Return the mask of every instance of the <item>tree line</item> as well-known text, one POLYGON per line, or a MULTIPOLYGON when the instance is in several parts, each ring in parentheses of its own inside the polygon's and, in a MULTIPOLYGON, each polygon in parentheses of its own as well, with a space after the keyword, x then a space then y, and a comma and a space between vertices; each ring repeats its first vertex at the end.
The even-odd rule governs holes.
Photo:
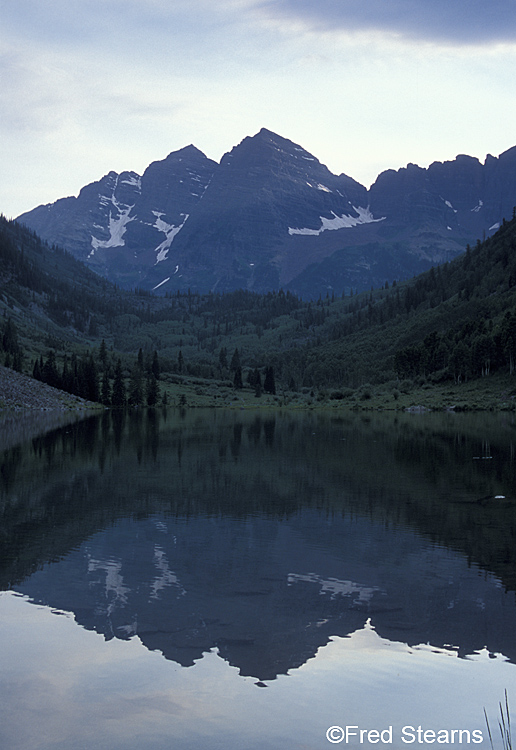
POLYGON ((111 356, 103 340, 98 353, 88 352, 82 355, 72 354, 70 358, 65 354, 61 367, 57 365, 55 350, 49 350, 45 358, 41 355, 33 364, 33 377, 49 385, 93 402, 97 402, 109 407, 120 408, 142 406, 155 406, 161 403, 166 403, 166 394, 162 400, 160 393, 160 366, 157 352, 150 358, 144 359, 142 348, 129 370, 123 368, 121 358, 111 356))

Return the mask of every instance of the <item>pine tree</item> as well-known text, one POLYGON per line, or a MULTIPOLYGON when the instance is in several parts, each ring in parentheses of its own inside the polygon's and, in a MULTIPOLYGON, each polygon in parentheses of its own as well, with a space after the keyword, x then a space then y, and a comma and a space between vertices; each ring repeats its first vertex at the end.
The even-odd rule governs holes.
POLYGON ((42 380, 49 385, 58 388, 61 386, 59 375, 57 370, 55 352, 51 350, 47 353, 47 358, 42 369, 42 380))
POLYGON ((148 377, 147 384, 147 406, 151 407, 155 406, 158 402, 160 394, 159 393, 159 387, 158 380, 152 372, 148 377))
POLYGON ((41 380, 41 371, 40 362, 38 358, 36 358, 33 367, 32 377, 37 380, 41 380))
POLYGON ((122 408, 126 406, 126 390, 122 370, 121 360, 119 358, 116 364, 111 403, 113 407, 122 408))
POLYGON ((158 355, 157 351, 154 351, 154 353, 151 367, 151 371, 156 380, 159 380, 160 376, 160 367, 159 362, 158 355))
POLYGON ((276 393, 274 370, 272 366, 265 368, 265 375, 263 387, 263 390, 268 393, 275 395, 276 393))
POLYGON ((240 366, 236 368, 234 375, 234 387, 237 389, 242 389, 243 387, 242 374, 242 370, 240 366))
POLYGON ((6 321, 4 327, 4 332, 2 338, 2 342, 3 350, 11 354, 15 354, 19 346, 18 341, 17 329, 10 316, 6 321))
POLYGON ((73 389, 72 374, 69 367, 68 362, 68 358, 66 354, 65 355, 63 363, 63 367, 61 377, 61 385, 62 389, 70 393, 73 393, 73 389))
POLYGON ((238 347, 237 349, 236 347, 231 360, 230 367, 231 372, 236 372, 238 368, 242 367, 241 366, 240 356, 239 354, 238 347))
POLYGON ((22 352, 18 339, 17 329, 10 316, 5 322, 3 335, 0 341, 1 346, 6 354, 5 359, 5 366, 10 367, 16 371, 21 372, 23 359, 22 352))
POLYGON ((98 402, 100 397, 98 377, 96 364, 92 354, 91 353, 84 359, 80 361, 79 368, 79 379, 80 395, 90 401, 98 402))
POLYGON ((106 406, 110 406, 112 399, 111 388, 107 369, 105 369, 103 375, 102 381, 101 396, 101 403, 106 406))
POLYGON ((224 346, 220 349, 219 356, 219 368, 221 372, 222 373, 226 368, 227 370, 227 350, 224 346))
POLYGON ((99 359, 102 366, 103 371, 105 371, 107 366, 107 349, 106 344, 104 339, 102 339, 102 340, 99 351, 99 359))
POLYGON ((133 368, 132 367, 129 388, 129 404, 132 406, 139 406, 144 404, 145 400, 145 388, 143 368, 140 363, 140 356, 138 360, 133 368))

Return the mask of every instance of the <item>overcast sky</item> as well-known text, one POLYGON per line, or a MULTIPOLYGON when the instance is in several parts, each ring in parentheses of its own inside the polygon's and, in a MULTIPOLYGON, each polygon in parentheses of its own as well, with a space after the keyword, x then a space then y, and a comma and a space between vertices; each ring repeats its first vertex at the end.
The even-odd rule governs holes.
POLYGON ((265 127, 303 146, 336 173, 344 172, 368 187, 382 170, 451 159, 461 152, 484 159, 488 152, 496 156, 516 144, 516 0, 231 0, 51 0, 0 0, 0 212, 13 217, 42 203, 77 194, 81 187, 111 171, 133 170, 141 174, 149 163, 191 143, 216 160, 246 137, 265 127))

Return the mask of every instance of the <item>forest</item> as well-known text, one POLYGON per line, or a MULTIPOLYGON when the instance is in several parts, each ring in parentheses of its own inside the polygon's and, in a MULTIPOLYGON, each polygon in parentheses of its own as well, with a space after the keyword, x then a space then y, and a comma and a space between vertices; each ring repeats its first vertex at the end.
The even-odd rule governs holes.
POLYGON ((516 219, 514 215, 492 237, 468 247, 463 255, 410 280, 387 279, 383 287, 345 296, 331 289, 316 301, 306 301, 281 289, 258 295, 251 290, 201 295, 189 292, 161 297, 136 289, 132 292, 121 290, 94 274, 66 251, 41 241, 34 233, 15 222, 0 217, 0 312, 3 316, 0 343, 0 363, 56 386, 109 406, 160 404, 176 387, 189 384, 212 393, 249 389, 255 396, 288 394, 340 401, 354 394, 367 401, 367 391, 384 384, 392 391, 410 385, 460 384, 501 374, 513 375, 516 358, 516 219))

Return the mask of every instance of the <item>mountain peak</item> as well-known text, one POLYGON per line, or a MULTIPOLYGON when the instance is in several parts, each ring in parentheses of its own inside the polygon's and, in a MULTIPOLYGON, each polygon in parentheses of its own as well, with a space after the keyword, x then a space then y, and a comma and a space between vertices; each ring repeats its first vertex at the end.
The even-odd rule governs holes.
POLYGON ((291 160, 304 159, 320 166, 319 161, 311 154, 303 148, 292 141, 264 127, 260 131, 253 136, 249 136, 245 138, 227 154, 225 154, 221 163, 229 164, 232 160, 233 156, 237 154, 241 157, 248 159, 256 160, 260 164, 272 156, 275 160, 279 158, 282 159, 286 158, 291 160))
POLYGON ((263 138, 263 137, 268 138, 280 138, 284 141, 280 135, 264 127, 262 127, 255 137, 259 136, 263 138))
POLYGON ((192 144, 190 144, 180 149, 172 152, 167 155, 166 160, 171 159, 175 159, 194 156, 197 157, 207 158, 205 154, 192 144))

